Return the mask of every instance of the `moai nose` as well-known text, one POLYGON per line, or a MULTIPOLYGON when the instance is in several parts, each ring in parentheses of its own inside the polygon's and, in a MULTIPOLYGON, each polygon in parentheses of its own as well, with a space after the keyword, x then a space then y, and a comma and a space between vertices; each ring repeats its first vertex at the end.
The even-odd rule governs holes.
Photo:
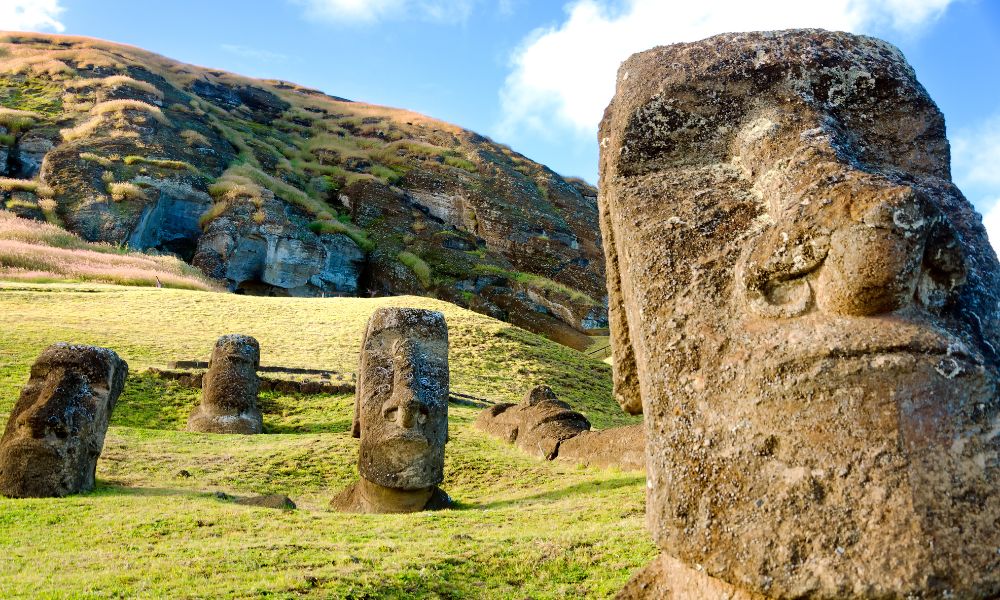
POLYGON ((828 253, 817 278, 815 289, 817 307, 823 312, 842 315, 869 316, 891 312, 911 304, 914 299, 930 222, 917 198, 909 188, 898 188, 887 198, 883 189, 874 193, 879 197, 866 204, 854 202, 856 219, 849 220, 831 233, 828 253))

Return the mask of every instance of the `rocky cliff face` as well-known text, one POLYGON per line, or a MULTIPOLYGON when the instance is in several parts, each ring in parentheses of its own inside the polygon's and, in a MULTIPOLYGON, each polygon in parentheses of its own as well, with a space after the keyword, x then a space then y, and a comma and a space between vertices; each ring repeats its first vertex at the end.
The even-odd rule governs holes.
POLYGON ((88 239, 177 254, 241 293, 314 296, 330 295, 417 294, 439 297, 521 325, 573 345, 585 344, 583 330, 607 327, 603 258, 597 222, 596 189, 579 180, 566 179, 510 150, 472 132, 407 111, 352 102, 285 82, 255 80, 178 63, 136 48, 69 36, 11 34, 0 38, 0 175, 19 180, 0 186, 0 202, 20 215, 57 221, 88 239))

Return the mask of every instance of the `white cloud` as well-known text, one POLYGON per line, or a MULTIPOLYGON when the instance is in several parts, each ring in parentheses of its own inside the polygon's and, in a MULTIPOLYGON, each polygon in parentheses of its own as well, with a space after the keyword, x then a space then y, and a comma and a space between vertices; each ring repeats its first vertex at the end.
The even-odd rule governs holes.
POLYGON ((510 135, 518 129, 526 127, 549 132, 555 122, 579 134, 593 137, 604 109, 613 95, 617 66, 632 53, 665 44, 698 40, 722 32, 814 27, 855 32, 890 27, 905 32, 912 32, 939 17, 953 0, 825 0, 821 2, 794 0, 751 1, 743 0, 697 0, 690 2, 665 2, 661 0, 625 0, 619 10, 613 10, 605 0, 577 0, 567 6, 567 19, 561 25, 534 31, 513 55, 512 68, 500 96, 504 117, 499 129, 502 135, 510 135))
POLYGON ((288 57, 287 55, 235 44, 221 44, 220 48, 227 52, 241 57, 268 62, 278 62, 286 60, 288 57))
POLYGON ((291 0, 295 3, 305 6, 307 18, 316 20, 337 23, 372 24, 386 20, 414 19, 439 23, 456 23, 465 22, 477 0, 291 0))
POLYGON ((992 193, 1000 192, 1000 112, 975 127, 961 130, 952 136, 952 157, 954 178, 963 189, 967 187, 971 190, 976 190, 982 187, 990 187, 992 193))
POLYGON ((64 31, 66 27, 57 19, 64 10, 59 0, 0 0, 0 30, 21 31, 33 31, 54 30, 58 32, 64 31))
POLYGON ((984 215, 984 222, 994 249, 1000 253, 1000 112, 974 126, 962 129, 951 135, 952 161, 952 171, 955 182, 984 215))
POLYGON ((1000 255, 1000 197, 992 202, 992 208, 986 211, 983 216, 983 222, 986 229, 991 244, 996 252, 1000 255))

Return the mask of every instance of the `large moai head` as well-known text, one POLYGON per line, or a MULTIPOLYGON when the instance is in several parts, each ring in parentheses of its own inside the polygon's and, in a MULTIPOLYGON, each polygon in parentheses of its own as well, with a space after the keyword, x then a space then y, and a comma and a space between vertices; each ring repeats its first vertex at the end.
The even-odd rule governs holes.
POLYGON ((256 434, 262 432, 262 416, 257 404, 260 382, 257 372, 260 360, 260 348, 256 339, 246 335, 232 334, 220 337, 216 343, 203 379, 201 404, 192 412, 188 422, 188 428, 193 431, 215 433, 256 434))
POLYGON ((443 480, 444 450, 448 434, 448 406, 449 380, 447 327, 442 313, 423 309, 390 307, 378 309, 370 318, 364 337, 359 363, 353 435, 360 438, 359 471, 362 477, 380 486, 405 490, 425 489, 438 484, 443 480))
POLYGON ((977 213, 951 181, 944 118, 897 49, 877 39, 815 30, 720 35, 697 43, 664 46, 632 56, 619 69, 617 91, 600 127, 600 212, 607 260, 617 399, 627 411, 646 414, 648 484, 647 521, 661 550, 732 584, 777 597, 904 596, 908 593, 978 597, 1000 592, 1000 426, 997 387, 1000 343, 1000 268, 977 213))
POLYGON ((123 388, 129 366, 114 351, 103 348, 58 343, 49 347, 40 355, 31 369, 30 376, 10 416, 0 444, 0 495, 12 497, 59 497, 92 489, 95 482, 96 463, 101 452, 112 411, 123 388))

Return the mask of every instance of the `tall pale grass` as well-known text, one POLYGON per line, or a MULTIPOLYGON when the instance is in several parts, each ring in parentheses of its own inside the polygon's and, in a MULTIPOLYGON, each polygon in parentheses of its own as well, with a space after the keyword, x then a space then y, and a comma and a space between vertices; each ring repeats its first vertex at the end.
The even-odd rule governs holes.
POLYGON ((204 290, 219 290, 218 286, 203 276, 200 272, 172 256, 161 256, 123 250, 112 245, 88 242, 65 230, 53 225, 21 218, 8 211, 0 211, 0 279, 41 282, 46 281, 83 281, 142 286, 156 286, 157 277, 165 287, 204 290))

